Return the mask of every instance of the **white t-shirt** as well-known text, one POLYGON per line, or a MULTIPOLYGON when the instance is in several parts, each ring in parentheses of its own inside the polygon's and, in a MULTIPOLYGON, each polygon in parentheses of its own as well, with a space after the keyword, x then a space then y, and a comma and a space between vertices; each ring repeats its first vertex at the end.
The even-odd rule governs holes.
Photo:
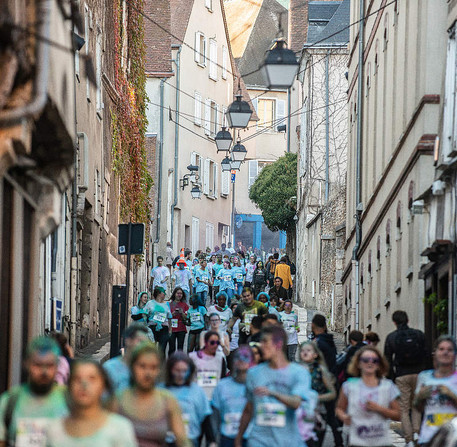
POLYGON ((361 378, 351 378, 343 384, 342 389, 348 400, 348 405, 347 412, 351 419, 351 424, 349 428, 349 445, 354 446, 384 446, 392 444, 389 430, 390 424, 390 420, 385 418, 376 412, 366 410, 366 401, 372 401, 384 407, 388 408, 392 402, 400 395, 399 390, 393 382, 387 379, 382 379, 377 387, 371 387, 366 385, 361 378))
POLYGON ((223 366, 225 359, 223 354, 218 351, 215 356, 206 355, 203 351, 195 351, 188 354, 195 364, 197 371, 197 383, 204 391, 208 399, 211 401, 214 390, 221 378, 223 366))
POLYGON ((229 320, 232 318, 233 314, 231 309, 227 307, 224 311, 220 311, 216 309, 216 305, 213 305, 208 308, 208 313, 209 317, 212 313, 216 313, 220 316, 221 320, 221 324, 219 329, 222 331, 226 331, 229 320))
POLYGON ((279 313, 281 321, 283 324, 283 326, 288 335, 288 345, 298 344, 298 338, 297 331, 296 327, 298 326, 298 316, 293 312, 289 314, 283 311, 279 313))
POLYGON ((438 388, 441 384, 450 389, 455 394, 457 394, 457 372, 448 377, 440 378, 435 378, 433 370, 428 370, 420 373, 417 380, 416 395, 423 386, 433 386, 432 396, 426 401, 419 439, 419 444, 424 444, 428 443, 441 426, 452 419, 457 415, 457 409, 452 403, 450 399, 439 393, 438 388))
POLYGON ((233 326, 232 331, 230 343, 230 350, 233 351, 239 348, 239 334, 240 330, 239 326, 241 321, 240 319, 237 319, 233 326))
POLYGON ((60 419, 50 425, 47 442, 47 447, 84 447, 88 446, 105 447, 135 447, 138 445, 132 423, 124 417, 116 414, 110 413, 104 426, 90 436, 84 437, 70 437, 65 430, 64 423, 64 419, 60 419))
POLYGON ((167 267, 161 266, 163 267, 155 267, 151 272, 151 277, 153 277, 153 289, 156 287, 163 287, 166 291, 167 289, 167 279, 170 275, 169 270, 167 267))

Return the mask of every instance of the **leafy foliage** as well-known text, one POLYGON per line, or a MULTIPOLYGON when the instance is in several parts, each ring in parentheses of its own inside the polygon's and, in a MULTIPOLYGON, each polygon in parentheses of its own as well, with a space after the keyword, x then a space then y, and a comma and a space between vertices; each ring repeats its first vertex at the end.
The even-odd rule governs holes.
POLYGON ((144 26, 142 13, 144 0, 131 0, 128 5, 127 20, 123 24, 122 2, 115 0, 114 36, 115 54, 115 87, 120 99, 111 110, 111 119, 113 131, 113 170, 119 177, 121 187, 120 192, 120 214, 122 219, 128 221, 149 223, 151 206, 149 200, 149 193, 153 184, 153 180, 147 169, 147 156, 145 142, 145 135, 147 126, 146 111, 147 98, 146 89, 145 60, 144 26), (122 60, 129 62, 122 64, 122 60))
POLYGON ((432 311, 435 315, 437 320, 436 325, 437 325, 437 329, 440 335, 448 333, 448 298, 443 298, 439 299, 437 293, 432 293, 423 299, 424 303, 431 305, 432 311))
POLYGON ((294 219, 295 212, 294 201, 290 201, 291 198, 297 195, 297 154, 291 153, 287 153, 275 162, 265 167, 260 173, 254 183, 250 188, 249 197, 260 209, 266 225, 271 231, 289 231, 295 228, 295 223, 294 219))

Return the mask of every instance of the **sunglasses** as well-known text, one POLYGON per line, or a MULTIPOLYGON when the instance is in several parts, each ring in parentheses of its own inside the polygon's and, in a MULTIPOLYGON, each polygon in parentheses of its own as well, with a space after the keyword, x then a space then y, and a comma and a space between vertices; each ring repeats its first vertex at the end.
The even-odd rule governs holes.
POLYGON ((359 359, 362 363, 366 364, 371 363, 375 364, 379 364, 380 363, 380 359, 379 358, 369 357, 362 357, 359 359))
POLYGON ((209 340, 209 345, 213 346, 216 345, 220 345, 220 341, 211 340, 210 342, 209 340))

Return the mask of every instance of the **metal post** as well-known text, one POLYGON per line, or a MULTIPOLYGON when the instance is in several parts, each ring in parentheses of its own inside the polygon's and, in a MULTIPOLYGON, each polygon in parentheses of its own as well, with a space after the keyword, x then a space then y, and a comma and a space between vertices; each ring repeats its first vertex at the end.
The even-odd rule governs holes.
POLYGON ((232 185, 232 214, 231 218, 232 234, 232 247, 235 247, 235 182, 233 182, 232 185))
POLYGON ((128 325, 128 319, 129 299, 130 277, 131 254, 131 231, 132 225, 130 221, 128 224, 127 252, 127 263, 126 286, 126 302, 125 323, 125 327, 129 326, 128 325))
POLYGON ((329 52, 327 52, 325 63, 325 91, 326 105, 325 114, 326 124, 325 128, 326 133, 325 137, 326 147, 325 170, 325 203, 327 203, 329 199, 329 52))

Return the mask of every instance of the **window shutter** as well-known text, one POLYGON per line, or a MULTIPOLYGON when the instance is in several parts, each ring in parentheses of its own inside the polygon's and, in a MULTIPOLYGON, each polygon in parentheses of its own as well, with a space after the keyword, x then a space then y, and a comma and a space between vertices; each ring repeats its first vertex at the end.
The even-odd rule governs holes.
POLYGON ((197 32, 195 34, 195 42, 194 49, 195 47, 194 54, 194 59, 198 64, 200 61, 200 54, 201 50, 200 45, 200 37, 201 33, 197 32))
POLYGON ((191 152, 191 163, 189 164, 193 165, 196 165, 196 154, 195 152, 191 152))
POLYGON ((215 115, 214 132, 214 136, 216 135, 219 129, 219 118, 220 108, 218 104, 215 104, 215 115))
POLYGON ((209 159, 205 159, 204 161, 204 165, 203 184, 203 193, 208 195, 209 193, 209 185, 210 175, 209 171, 210 167, 210 161, 209 159))
POLYGON ((249 160, 249 167, 248 171, 249 179, 248 183, 249 187, 250 188, 255 181, 258 174, 258 161, 256 160, 249 160))
POLYGON ((206 8, 211 9, 212 9, 212 0, 205 0, 205 4, 206 8))
POLYGON ((228 171, 222 171, 222 182, 221 195, 229 196, 230 182, 230 172, 228 171))
POLYGON ((226 115, 227 108, 226 107, 222 107, 222 125, 227 128, 228 128, 228 125, 226 115))
POLYGON ((209 74, 210 78, 214 80, 217 80, 217 43, 214 39, 210 39, 209 42, 209 60, 209 69, 210 67, 209 74))
POLYGON ((252 105, 254 108, 256 113, 258 113, 258 99, 256 98, 251 100, 252 105))
POLYGON ((285 115, 285 101, 283 100, 276 100, 276 120, 275 125, 280 125, 284 124, 285 120, 284 121, 285 115))
POLYGON ((196 92, 195 91, 194 98, 194 123, 198 125, 202 125, 201 114, 202 104, 201 99, 202 99, 200 94, 196 92))
POLYGON ((208 47, 208 40, 205 36, 204 38, 204 47, 202 50, 202 52, 204 59, 203 63, 205 67, 207 64, 209 50, 208 47))
POLYGON ((206 135, 210 135, 211 131, 211 122, 210 124, 211 118, 211 101, 208 99, 206 99, 205 102, 205 123, 204 121, 205 133, 206 135))
POLYGON ((213 176, 214 180, 214 185, 213 189, 214 193, 214 197, 217 198, 218 192, 218 173, 219 165, 216 163, 215 162, 213 166, 214 172, 213 176))
POLYGON ((227 79, 227 49, 224 45, 222 48, 222 77, 223 79, 227 79))

